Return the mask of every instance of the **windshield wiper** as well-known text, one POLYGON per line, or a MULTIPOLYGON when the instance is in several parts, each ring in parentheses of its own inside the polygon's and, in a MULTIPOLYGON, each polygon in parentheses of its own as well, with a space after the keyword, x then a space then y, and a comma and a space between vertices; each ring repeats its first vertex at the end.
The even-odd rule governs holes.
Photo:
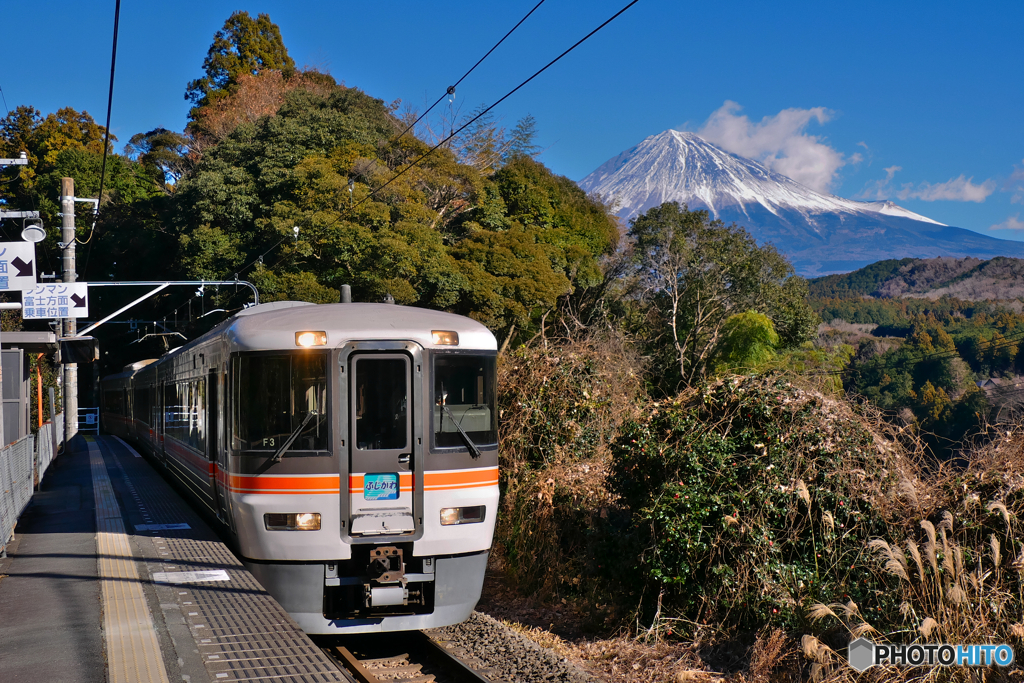
POLYGON ((280 462, 284 454, 290 447, 295 440, 304 429, 313 417, 318 415, 317 410, 310 410, 299 425, 277 451, 270 460, 272 462, 280 462))
POLYGON ((454 415, 447 406, 443 398, 439 404, 442 408, 449 416, 461 437, 474 458, 478 458, 482 455, 479 449, 469 436, 467 432, 462 428, 460 423, 456 420, 454 415))

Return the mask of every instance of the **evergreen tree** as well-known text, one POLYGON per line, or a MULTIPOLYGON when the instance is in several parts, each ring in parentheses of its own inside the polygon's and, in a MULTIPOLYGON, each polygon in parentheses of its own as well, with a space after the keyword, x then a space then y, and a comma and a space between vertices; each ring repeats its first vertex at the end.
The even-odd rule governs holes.
POLYGON ((206 75, 189 83, 184 97, 195 105, 189 115, 195 121, 199 109, 210 105, 232 92, 242 74, 254 75, 267 70, 281 71, 288 78, 295 70, 295 65, 284 44, 278 26, 271 21, 269 15, 262 13, 254 20, 246 11, 236 11, 228 19, 221 30, 216 33, 203 65, 206 75))
POLYGON ((182 175, 185 169, 187 150, 187 141, 184 135, 162 128, 158 128, 145 133, 139 133, 131 137, 124 153, 130 158, 140 163, 152 177, 154 181, 166 191, 169 191, 182 175))
POLYGON ((535 143, 536 133, 536 120, 532 115, 528 114, 518 121, 512 132, 505 152, 503 161, 507 163, 511 157, 523 156, 535 159, 541 149, 535 143))

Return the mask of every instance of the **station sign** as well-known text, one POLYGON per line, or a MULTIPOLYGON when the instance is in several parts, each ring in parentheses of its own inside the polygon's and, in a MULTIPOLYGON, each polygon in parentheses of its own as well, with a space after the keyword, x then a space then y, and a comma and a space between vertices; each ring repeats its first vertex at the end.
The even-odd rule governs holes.
POLYGON ((0 292, 26 290, 36 287, 36 265, 35 244, 28 242, 0 242, 0 292))
POLYGON ((58 283, 37 285, 22 292, 22 316, 24 320, 39 319, 80 318, 88 317, 88 283, 58 283))

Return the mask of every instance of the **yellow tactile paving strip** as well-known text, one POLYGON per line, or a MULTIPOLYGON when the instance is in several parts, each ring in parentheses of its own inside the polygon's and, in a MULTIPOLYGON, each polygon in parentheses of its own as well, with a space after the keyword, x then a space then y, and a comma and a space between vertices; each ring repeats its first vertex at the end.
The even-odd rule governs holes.
POLYGON ((95 501, 97 536, 98 574, 100 579, 103 611, 103 626, 108 666, 108 680, 112 683, 169 683, 159 647, 154 626, 116 499, 103 459, 96 444, 91 438, 87 438, 95 501))

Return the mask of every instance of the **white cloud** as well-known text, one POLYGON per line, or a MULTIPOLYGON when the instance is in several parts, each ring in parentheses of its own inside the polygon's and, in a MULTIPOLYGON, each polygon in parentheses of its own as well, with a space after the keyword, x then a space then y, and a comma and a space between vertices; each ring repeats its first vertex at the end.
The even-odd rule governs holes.
POLYGON ((876 200, 889 199, 891 195, 889 185, 893 178, 896 172, 901 171, 903 168, 895 165, 884 169, 886 176, 885 180, 880 180, 869 182, 858 196, 856 197, 860 199, 876 200))
POLYGON ((823 143, 821 138, 803 132, 812 121, 823 124, 832 118, 833 112, 823 107, 807 109, 786 109, 773 116, 766 116, 759 122, 751 122, 747 116, 739 114, 742 106, 732 101, 726 101, 721 108, 714 112, 697 132, 702 137, 735 154, 755 159, 768 167, 820 192, 828 192, 835 182, 838 170, 847 163, 858 163, 863 159, 859 153, 848 159, 840 152, 823 143))
MULTIPOLYGON (((1010 202, 1017 203, 1024 203, 1024 165, 1014 167, 1014 171, 1009 177, 1004 186, 1005 191, 1013 192, 1010 202)), ((1024 164, 1024 159, 1021 163, 1024 164)))
POLYGON ((992 226, 988 229, 993 230, 1001 230, 1024 231, 1024 221, 1020 220, 1020 214, 1008 217, 1006 221, 992 226))
POLYGON ((903 169, 898 166, 892 166, 885 169, 886 179, 869 182, 856 198, 863 199, 889 199, 895 197, 901 200, 914 199, 925 201, 934 201, 938 200, 984 202, 997 188, 997 183, 991 179, 975 185, 972 177, 968 178, 963 175, 945 182, 936 184, 921 182, 915 187, 913 183, 902 184, 898 190, 892 184, 895 173, 903 169))
POLYGON ((982 202, 996 190, 996 181, 989 179, 980 184, 974 184, 973 179, 960 175, 959 177, 942 183, 932 184, 925 182, 920 183, 916 188, 908 183, 903 186, 896 196, 901 199, 919 199, 925 201, 933 201, 940 200, 982 202))

